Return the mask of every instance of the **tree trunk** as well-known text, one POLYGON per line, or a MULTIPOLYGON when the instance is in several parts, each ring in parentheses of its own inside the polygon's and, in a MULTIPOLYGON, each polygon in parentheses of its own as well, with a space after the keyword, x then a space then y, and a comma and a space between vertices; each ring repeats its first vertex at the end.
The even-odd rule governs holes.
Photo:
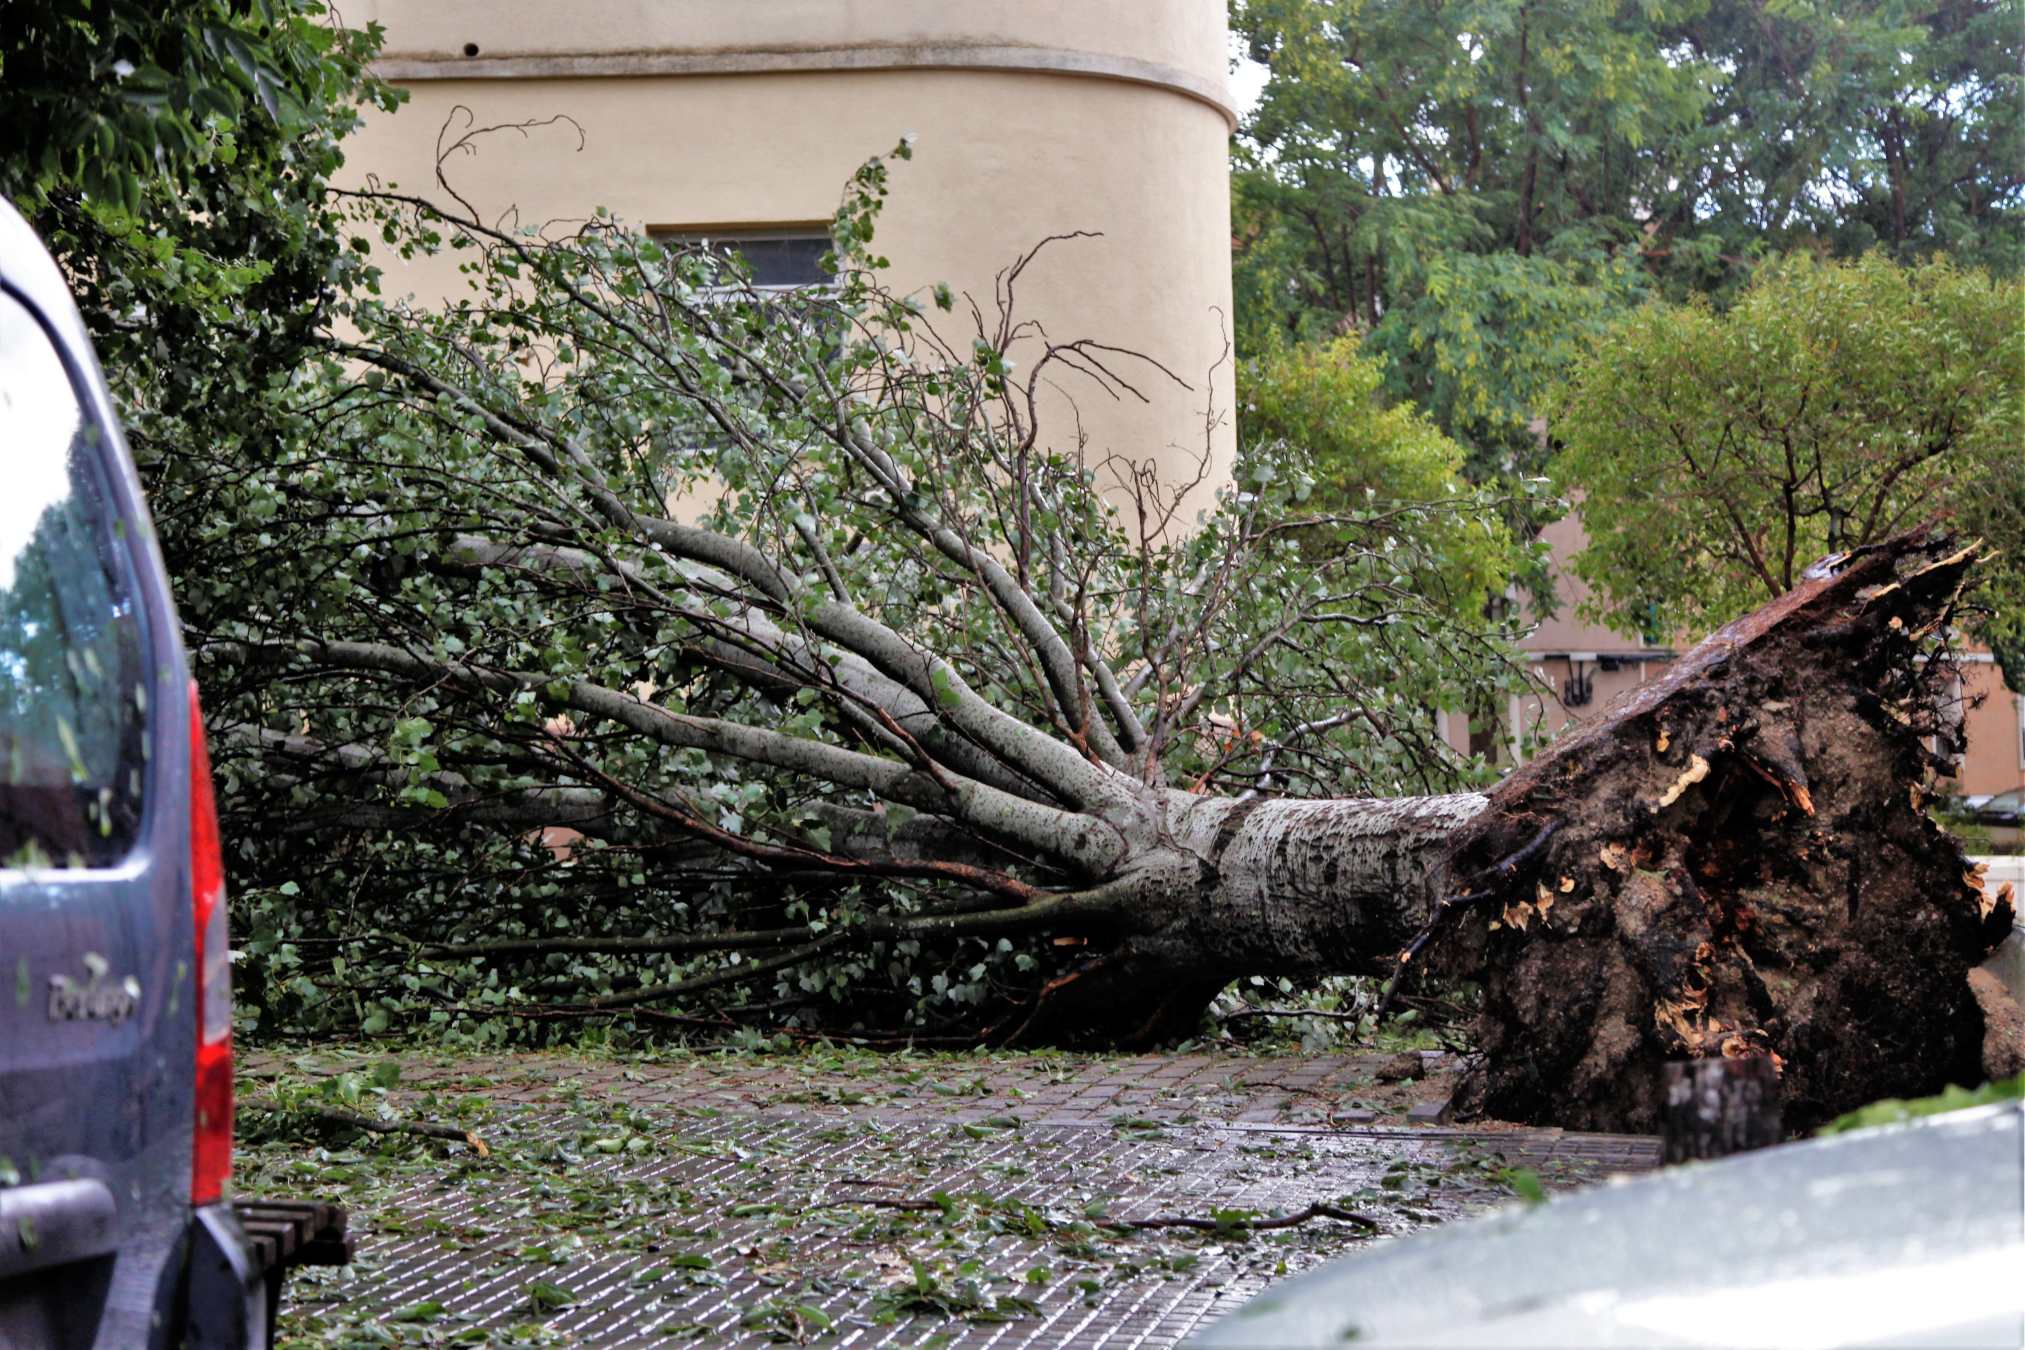
MULTIPOLYGON (((277 910, 320 958, 312 975, 257 965, 247 986, 319 1009, 387 1004, 465 1019, 724 1012, 759 1019, 802 990, 838 1023, 1117 1043, 1189 1033, 1215 991, 1235 976, 1446 972, 1483 981, 1485 1063, 1474 1099, 1502 1116, 1649 1129, 1665 1061, 1762 1049, 1782 1057, 1790 1122, 1971 1074, 1983 1024, 1964 980, 2011 908, 1965 882, 1959 851, 1920 812, 1933 742, 1959 740, 1935 718, 1936 640, 1976 552, 1916 536, 1858 552, 1699 648, 1662 680, 1485 796, 1306 802, 1202 797, 1175 782, 1271 782, 1277 746, 1248 731, 1208 763, 1227 699, 1302 713, 1294 737, 1373 713, 1366 731, 1303 747, 1327 784, 1416 771, 1376 707, 1399 659, 1434 662, 1423 690, 1473 683, 1475 631, 1395 580, 1446 564, 1410 511, 1340 517, 1343 537, 1289 567, 1291 503, 1230 501, 1217 548, 1176 550, 1186 496, 1119 457, 1136 527, 1100 510, 1081 459, 1044 453, 1031 413, 1045 381, 1076 371, 1113 396, 1144 396, 1107 361, 1181 380, 1151 359, 1094 342, 1057 343, 1013 315, 1015 263, 967 338, 938 338, 912 302, 879 289, 864 241, 887 181, 876 159, 851 180, 836 293, 794 302, 792 323, 612 222, 538 239, 373 188, 346 197, 392 229, 473 246, 478 305, 438 315, 353 298, 349 337, 330 336, 274 456, 164 467, 162 519, 187 525, 182 572, 210 579, 186 613, 205 685, 239 721, 213 743, 245 757, 222 766, 250 887, 301 899, 277 910), (207 530, 213 495, 276 526, 272 544, 238 557, 207 530), (712 479, 727 490, 706 524, 665 516, 669 488, 712 479), (564 821, 599 841, 561 862, 531 833, 564 821), (995 354, 1032 337, 1043 349, 1012 381, 995 354), (425 997, 396 995, 416 961, 443 962, 425 997), (320 797, 338 812, 262 848, 320 797), (1349 629, 1417 637, 1353 652, 1349 629), (529 377, 526 352, 556 353, 555 379, 529 377)), ((1376 317, 1382 288, 1373 253, 1363 299, 1376 317)), ((1528 190, 1541 146, 1530 112, 1528 190)))
POLYGON ((1134 865, 1128 936, 1047 987, 1036 1010, 1011 1033, 1019 1040, 1145 1045, 1192 1033, 1206 1004, 1227 982, 1246 974, 1387 974, 1428 913, 1427 899, 1455 830, 1484 809, 1489 799, 1476 793, 1414 798, 1314 800, 1209 798, 1171 791, 1162 795, 1161 848, 1134 865))
POLYGON ((1977 549, 1916 535, 1817 566, 1795 591, 1707 639, 1659 679, 1512 776, 1489 796, 1302 802, 1171 797, 1159 851, 1143 855, 1130 929, 1049 988, 1013 1036, 1143 1043, 1187 1031, 1217 988, 1242 974, 1390 973, 1424 926, 1440 930, 1422 965, 1483 982, 1482 1061, 1460 1099, 1465 1112, 1589 1129, 1655 1131, 1661 1118, 1663 1065, 1677 1059, 1768 1053, 1779 1068, 1788 1128, 1803 1128, 1879 1097, 1921 1095, 1954 1081, 1979 1081, 1983 1019, 1966 977, 2010 927, 2010 898, 1983 892, 1958 847, 1922 810, 1937 751, 1957 754, 1959 733, 1936 712, 1947 674, 1925 645, 1958 598, 1977 549))

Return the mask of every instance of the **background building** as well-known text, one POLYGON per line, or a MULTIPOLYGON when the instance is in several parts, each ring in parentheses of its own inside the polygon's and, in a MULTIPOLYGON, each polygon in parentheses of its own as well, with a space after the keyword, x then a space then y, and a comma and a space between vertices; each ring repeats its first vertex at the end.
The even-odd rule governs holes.
MULTIPOLYGON (((600 206, 658 233, 740 239, 766 282, 807 280, 847 178, 867 158, 914 134, 915 159, 898 166, 877 249, 893 261, 888 283, 903 292, 945 281, 991 312, 996 274, 1045 237, 1083 229, 1103 236, 1052 244, 1021 280, 1016 309, 1058 341, 1085 337, 1148 354, 1193 386, 1183 390, 1143 366, 1128 376, 1151 402, 1118 397, 1064 371, 1041 411, 1044 444, 1159 463, 1163 481, 1188 481, 1207 451, 1210 485, 1226 479, 1235 448, 1231 368, 1223 347, 1231 301, 1225 10, 1222 0, 1026 0, 682 0, 362 0, 344 9, 347 23, 382 22, 388 35, 379 73, 411 94, 398 116, 372 118, 352 146, 348 173, 433 191, 438 129, 571 119, 485 139, 445 165, 460 193, 487 215, 516 208, 520 222, 578 219, 600 206)), ((387 262, 389 292, 435 299, 460 289, 453 257, 387 262)), ((1035 360, 1036 338, 1010 353, 1022 365, 1035 360)))
MULTIPOLYGON (((1605 712, 1618 698, 1663 675, 1682 649, 1629 637, 1580 618, 1578 610, 1591 594, 1568 562, 1587 542, 1578 517, 1571 513, 1542 532, 1551 549, 1550 568, 1560 606, 1551 618, 1532 615, 1536 628, 1522 643, 1537 692, 1514 700, 1495 733, 1508 763, 1514 754, 1514 727, 1535 735, 1550 735, 1605 712)), ((1969 646, 1961 654, 1960 706, 1969 746, 1952 789, 1966 798, 2025 790, 2025 696, 2010 690, 1990 652, 1969 646)), ((1457 749, 1471 746, 1471 730, 1461 714, 1448 714, 1447 738, 1457 749)), ((1476 748, 1488 748, 1484 728, 1477 728, 1476 748)))

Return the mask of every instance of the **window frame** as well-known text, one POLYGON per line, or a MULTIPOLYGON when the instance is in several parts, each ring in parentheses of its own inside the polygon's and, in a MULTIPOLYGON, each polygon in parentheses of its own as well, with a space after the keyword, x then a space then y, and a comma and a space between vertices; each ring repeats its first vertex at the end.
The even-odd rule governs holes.
MULTIPOLYGON (((820 240, 826 252, 835 249, 830 221, 822 221, 706 224, 650 224, 645 227, 647 237, 657 243, 679 247, 722 245, 735 245, 745 242, 820 240)), ((830 292, 836 290, 836 276, 829 275, 813 282, 749 283, 752 290, 765 293, 830 292)), ((728 295, 739 288, 727 287, 710 288, 728 295)))

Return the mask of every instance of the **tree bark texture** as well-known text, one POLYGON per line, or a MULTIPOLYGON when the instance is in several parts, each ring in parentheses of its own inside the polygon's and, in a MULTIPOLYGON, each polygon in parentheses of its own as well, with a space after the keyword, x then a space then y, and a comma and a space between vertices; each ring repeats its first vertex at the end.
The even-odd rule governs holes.
POLYGON ((1147 1045, 1193 1032, 1208 1001, 1230 980, 1246 974, 1391 973, 1395 955, 1421 925, 1453 831, 1485 808, 1488 799, 1475 793, 1414 798, 1317 800, 1208 798, 1163 791, 1155 843, 1129 874, 1135 888, 1124 938, 1046 987, 1035 1010, 1011 1032, 1017 1040, 1147 1045))

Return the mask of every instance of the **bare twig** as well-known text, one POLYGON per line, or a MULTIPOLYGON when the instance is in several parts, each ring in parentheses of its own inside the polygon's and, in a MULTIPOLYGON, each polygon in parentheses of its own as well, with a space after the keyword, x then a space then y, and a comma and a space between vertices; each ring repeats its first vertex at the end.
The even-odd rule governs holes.
POLYGON ((357 1129, 374 1134, 404 1134, 466 1144, 479 1158, 488 1158, 491 1150, 476 1133, 456 1126, 436 1124, 428 1122, 379 1119, 336 1108, 316 1106, 289 1108, 263 1103, 248 1103, 242 1105, 274 1115, 302 1114, 319 1123, 357 1129))
POLYGON ((1226 1023, 1252 1017, 1302 1017, 1356 1023, 1371 1015, 1369 1012, 1344 1012, 1289 1008, 1271 1008, 1245 1007, 1221 1016, 1220 1021, 1226 1023))
POLYGON ((1209 1232, 1254 1232, 1280 1230, 1299 1226, 1317 1219, 1326 1219, 1354 1224, 1371 1231, 1381 1231, 1382 1223, 1372 1216, 1318 1201, 1294 1213, 1272 1218, 1236 1218, 1225 1220, 1184 1216, 1115 1220, 1098 1219, 1093 1221, 1099 1227, 1135 1231, 1180 1228, 1209 1232))

